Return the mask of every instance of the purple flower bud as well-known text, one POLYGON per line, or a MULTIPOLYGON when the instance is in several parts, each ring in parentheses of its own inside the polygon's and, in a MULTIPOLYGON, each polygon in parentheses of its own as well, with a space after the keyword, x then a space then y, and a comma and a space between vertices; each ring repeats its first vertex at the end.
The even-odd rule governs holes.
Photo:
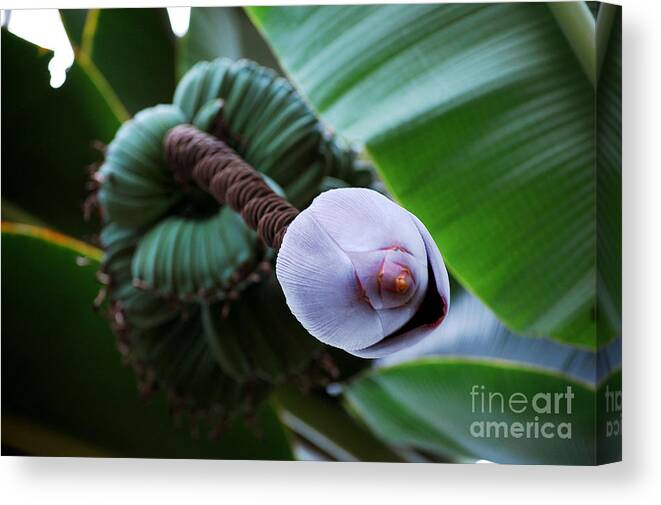
POLYGON ((381 357, 413 344, 429 334, 442 322, 448 310, 450 300, 448 276, 441 254, 425 226, 412 214, 376 191, 358 188, 344 188, 323 192, 289 225, 277 258, 276 273, 291 311, 307 330, 322 342, 361 357, 372 358, 381 357))

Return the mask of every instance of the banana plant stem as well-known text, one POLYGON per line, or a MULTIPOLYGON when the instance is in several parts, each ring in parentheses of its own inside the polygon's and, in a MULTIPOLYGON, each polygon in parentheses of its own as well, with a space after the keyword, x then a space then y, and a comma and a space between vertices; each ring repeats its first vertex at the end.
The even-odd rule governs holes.
POLYGON ((183 124, 173 128, 167 133, 164 143, 165 156, 178 181, 185 185, 192 181, 215 198, 220 204, 227 204, 242 216, 247 225, 251 227, 268 247, 279 249, 288 225, 297 216, 299 211, 270 187, 261 175, 224 142, 209 134, 199 130, 192 125, 183 124))

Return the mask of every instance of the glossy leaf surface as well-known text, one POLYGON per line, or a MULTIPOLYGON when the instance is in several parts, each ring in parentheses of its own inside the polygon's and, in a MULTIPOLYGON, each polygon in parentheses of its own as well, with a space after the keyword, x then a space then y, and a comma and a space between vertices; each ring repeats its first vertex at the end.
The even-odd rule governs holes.
POLYGON ((498 463, 559 464, 595 464, 595 391, 582 384, 542 370, 513 364, 468 359, 436 357, 407 363, 369 373, 351 385, 346 394, 350 407, 378 434, 387 441, 398 446, 413 447, 439 453, 457 459, 484 459, 498 463))
MULTIPOLYGON (((268 39, 288 73, 327 123, 349 138, 363 142, 395 197, 422 220, 434 237, 452 272, 516 332, 554 337, 589 349, 597 346, 595 320, 595 181, 594 90, 546 4, 471 4, 249 8, 249 14, 268 39)), ((611 326, 604 329, 603 343, 618 332, 611 326)))

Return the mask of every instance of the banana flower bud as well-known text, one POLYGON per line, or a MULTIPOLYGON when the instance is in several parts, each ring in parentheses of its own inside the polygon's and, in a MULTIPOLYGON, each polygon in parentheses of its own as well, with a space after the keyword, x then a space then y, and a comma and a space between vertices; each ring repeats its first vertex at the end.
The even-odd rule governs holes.
POLYGON ((449 308, 450 299, 448 275, 440 252, 424 224, 412 214, 376 191, 360 188, 343 188, 323 192, 288 225, 277 259, 276 273, 291 311, 308 332, 321 341, 360 357, 369 358, 382 357, 417 342, 434 331, 444 319, 449 308))

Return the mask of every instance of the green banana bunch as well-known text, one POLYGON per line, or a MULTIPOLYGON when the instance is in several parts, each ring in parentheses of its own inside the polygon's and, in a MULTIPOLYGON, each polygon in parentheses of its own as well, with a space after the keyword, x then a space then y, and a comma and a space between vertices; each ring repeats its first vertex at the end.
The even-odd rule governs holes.
POLYGON ((311 382, 320 376, 322 345, 307 333, 288 310, 281 289, 272 272, 274 255, 232 209, 222 206, 198 188, 176 180, 165 159, 162 143, 167 132, 179 124, 188 123, 220 137, 263 175, 271 187, 301 209, 325 188, 343 185, 358 186, 371 184, 371 171, 351 147, 328 132, 290 84, 270 70, 251 62, 220 59, 196 64, 180 81, 171 104, 144 109, 121 127, 107 149, 105 159, 95 177, 99 184, 97 196, 104 222, 100 240, 105 253, 101 277, 107 284, 110 320, 118 335, 120 350, 137 374, 141 390, 147 394, 159 387, 167 390, 174 412, 190 415, 193 420, 208 418, 212 431, 237 416, 248 416, 275 384, 293 380, 311 382))

